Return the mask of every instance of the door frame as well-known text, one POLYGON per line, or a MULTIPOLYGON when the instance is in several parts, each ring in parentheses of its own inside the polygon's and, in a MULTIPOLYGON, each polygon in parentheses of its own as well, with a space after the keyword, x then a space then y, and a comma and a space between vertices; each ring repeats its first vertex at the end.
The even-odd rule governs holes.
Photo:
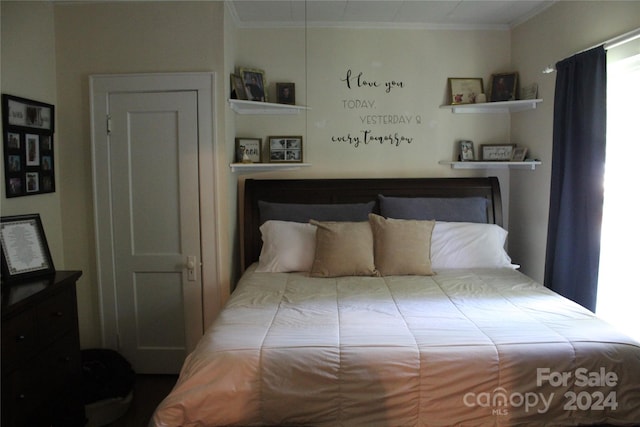
POLYGON ((108 101, 110 93, 157 91, 196 91, 198 107, 198 157, 200 212, 200 237, 202 293, 202 330, 197 334, 187 330, 186 341, 187 353, 194 349, 206 326, 207 312, 214 312, 221 303, 214 297, 221 294, 219 289, 218 240, 215 172, 215 85, 216 75, 212 72, 188 72, 182 73, 102 74, 89 76, 91 116, 91 140, 95 238, 102 344, 106 348, 119 349, 116 290, 115 285, 115 262, 113 254, 113 234, 108 137, 108 101))

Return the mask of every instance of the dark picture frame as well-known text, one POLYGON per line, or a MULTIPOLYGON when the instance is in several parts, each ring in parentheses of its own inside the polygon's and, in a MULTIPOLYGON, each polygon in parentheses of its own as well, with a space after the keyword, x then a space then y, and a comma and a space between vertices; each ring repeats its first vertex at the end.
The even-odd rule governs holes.
POLYGON ((493 74, 491 77, 490 96, 489 100, 491 102, 512 101, 517 99, 518 72, 511 72, 509 73, 493 74))
POLYGON ((479 94, 484 93, 483 80, 482 78, 448 78, 448 84, 449 102, 451 105, 466 104, 471 104, 476 102, 476 98, 479 94))
POLYGON ((246 99, 251 101, 266 102, 267 100, 267 87, 264 70, 252 68, 240 68, 239 71, 246 94, 246 99))
POLYGON ((303 141, 302 136, 271 136, 268 138, 269 158, 269 162, 276 163, 303 163, 303 141))
POLYGON ((262 141, 258 138, 235 138, 236 160, 237 163, 261 163, 261 145, 262 141))
POLYGON ((281 104, 285 104, 294 105, 295 103, 295 83, 276 83, 276 102, 281 104))
POLYGON ((6 94, 2 94, 3 141, 5 178, 5 194, 9 198, 55 192, 54 131, 55 123, 55 107, 50 104, 6 94))
POLYGON ((55 269, 39 213, 25 215, 7 216, 1 218, 0 235, 2 254, 1 260, 2 264, 2 281, 8 281, 22 280, 34 277, 48 275, 54 273, 55 269))

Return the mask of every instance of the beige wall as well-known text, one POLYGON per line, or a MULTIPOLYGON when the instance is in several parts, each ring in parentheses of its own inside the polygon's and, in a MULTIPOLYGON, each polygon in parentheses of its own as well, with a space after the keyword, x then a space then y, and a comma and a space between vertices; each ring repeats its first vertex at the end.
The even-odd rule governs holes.
MULTIPOLYGON (((109 3, 63 3, 55 5, 56 50, 59 117, 58 137, 61 142, 59 168, 66 170, 61 183, 64 189, 62 203, 64 211, 63 226, 66 265, 84 270, 85 278, 78 290, 82 346, 97 346, 101 341, 95 250, 91 160, 89 76, 93 74, 174 72, 191 71, 213 71, 218 73, 216 111, 224 111, 225 84, 223 59, 223 4, 219 2, 113 2, 109 3)), ((215 218, 219 225, 221 245, 219 270, 223 287, 229 287, 229 251, 223 249, 228 246, 226 209, 221 209, 221 218, 215 218)), ((227 163, 225 145, 218 142, 215 155, 219 170, 227 163)), ((225 140, 224 120, 215 119, 217 141, 225 140)), ((226 174, 218 171, 217 178, 222 186, 226 185, 226 174)), ((212 182, 211 191, 218 187, 212 182)))
POLYGON ((439 176, 457 174, 448 167, 437 164, 442 160, 452 160, 456 152, 456 140, 472 139, 476 144, 506 142, 509 137, 509 117, 505 115, 453 115, 451 111, 438 108, 446 101, 447 77, 482 77, 487 83, 491 73, 510 69, 510 36, 508 31, 461 31, 318 28, 281 30, 267 29, 240 30, 238 65, 265 69, 271 100, 275 97, 275 82, 294 82, 296 86, 296 102, 311 108, 308 113, 290 117, 237 117, 238 136, 266 138, 270 135, 303 135, 305 160, 312 163, 312 167, 295 172, 295 176, 358 176, 363 177, 386 176, 439 176), (372 142, 355 147, 355 143, 333 141, 341 137, 364 138, 364 131, 377 136, 397 135, 412 139, 398 144, 372 142), (368 82, 378 82, 378 87, 357 87, 356 77, 360 72, 368 82), (391 81, 403 84, 386 92, 385 83, 391 81), (344 80, 350 69, 353 80, 350 89, 344 80), (379 124, 381 117, 389 119, 398 123, 379 124))
POLYGON ((296 103, 309 106, 310 110, 297 116, 237 116, 236 121, 237 136, 267 139, 271 135, 302 135, 304 140, 304 159, 313 166, 293 172, 275 172, 263 174, 259 177, 402 177, 497 175, 501 180, 504 197, 509 198, 509 172, 493 170, 457 171, 437 163, 442 160, 453 160, 457 153, 457 140, 468 139, 474 141, 477 148, 484 143, 503 143, 509 140, 510 124, 509 115, 453 115, 450 110, 438 108, 447 102, 447 77, 482 77, 487 86, 491 73, 510 70, 510 36, 508 31, 444 31, 432 30, 312 28, 280 29, 238 29, 238 67, 263 68, 268 83, 270 99, 275 99, 275 82, 292 82, 296 84, 296 103), (397 144, 372 142, 362 143, 336 142, 338 138, 359 137, 362 141, 365 133, 377 136, 398 135, 412 140, 397 144), (363 80, 378 83, 377 87, 357 86, 357 76, 361 72, 363 80), (385 83, 391 81, 403 84, 386 92, 385 83), (405 122, 380 124, 380 116, 405 122), (349 69, 353 80, 350 89, 345 83, 349 69))
POLYGON ((90 74, 189 71, 215 71, 218 77, 216 107, 216 182, 211 187, 217 195, 221 288, 228 289, 234 279, 238 226, 235 220, 237 180, 246 177, 229 172, 235 136, 304 135, 306 158, 314 166, 296 172, 263 174, 255 177, 368 176, 441 176, 495 174, 495 171, 455 172, 437 161, 453 158, 456 139, 471 139, 477 144, 512 140, 530 147, 532 154, 545 162, 540 170, 499 173, 505 194, 510 194, 510 250, 525 272, 540 280, 543 273, 550 169, 553 84, 556 75, 541 75, 540 70, 546 65, 603 40, 634 28, 640 13, 640 2, 560 2, 512 31, 357 30, 312 28, 308 29, 254 30, 236 28, 222 2, 155 2, 67 3, 2 1, 2 91, 56 104, 57 193, 2 201, 2 215, 41 211, 57 267, 84 270, 79 289, 82 346, 97 346, 101 343, 93 219, 88 78, 90 74), (446 77, 484 77, 486 86, 491 72, 519 70, 523 84, 538 82, 543 102, 538 110, 511 115, 454 115, 437 107, 445 102, 446 77), (291 117, 240 117, 228 109, 229 75, 238 65, 265 69, 268 82, 295 82, 298 101, 313 108, 307 113, 291 117), (396 146, 371 144, 355 148, 352 144, 331 142, 332 136, 356 135, 365 130, 381 134, 397 132, 413 138, 413 143, 396 146), (376 89, 348 90, 342 80, 348 69, 382 83, 389 80, 403 81, 404 86, 387 94, 376 89), (411 124, 376 125, 363 123, 363 115, 392 115, 413 117, 411 124), (373 102, 372 110, 345 107, 345 99, 373 102))
MULTIPOLYGON (((463 174, 437 163, 442 160, 453 160, 457 153, 457 141, 464 139, 472 140, 478 149, 480 144, 507 142, 509 137, 509 119, 507 115, 455 115, 439 106, 447 102, 447 77, 482 77, 486 85, 491 74, 509 68, 510 38, 508 31, 371 30, 317 30, 311 31, 309 38, 309 101, 312 108, 309 123, 310 154, 314 162, 314 174, 361 176, 410 176, 414 177, 458 175, 463 174), (363 140, 366 132, 376 136, 399 135, 411 139, 411 143, 372 142, 357 147, 350 142, 332 142, 335 137, 359 137, 363 140), (362 73, 363 80, 379 82, 379 87, 358 86, 354 78, 349 88, 344 80, 350 69, 354 77, 362 73), (394 120, 404 117, 407 124, 380 124, 379 115, 394 120), (385 88, 386 82, 402 82, 402 87, 385 88), (373 106, 359 109, 358 103, 373 106)), ((464 174, 481 174, 483 170, 464 174)))
MULTIPOLYGON (((53 7, 51 2, 4 2, 0 3, 1 25, 1 79, 0 84, 2 93, 22 97, 56 105, 56 90, 55 67, 56 67, 53 7)), ((72 264, 65 265, 61 212, 61 199, 64 187, 60 184, 61 174, 60 164, 57 160, 56 176, 57 188, 55 193, 21 197, 7 199, 4 187, 0 191, 2 195, 0 202, 1 216, 24 214, 39 213, 41 218, 56 269, 74 268, 72 264)), ((60 146, 59 133, 54 134, 54 158, 60 160, 60 146)), ((4 177, 4 160, 0 165, 0 175, 4 177)))
POLYGON ((237 29, 227 7, 225 7, 224 30, 224 73, 219 77, 226 90, 222 93, 224 106, 218 112, 219 121, 224 117, 225 127, 224 143, 226 154, 218 172, 225 177, 226 185, 220 186, 220 208, 225 210, 227 221, 220 228, 226 235, 227 246, 225 259, 230 270, 230 276, 231 286, 227 287, 229 293, 236 282, 240 267, 239 262, 240 253, 239 240, 239 224, 235 219, 237 215, 238 202, 237 198, 238 178, 231 173, 228 165, 234 162, 235 152, 236 116, 227 104, 231 92, 229 76, 236 71, 235 67, 237 55, 237 29))
POLYGON ((541 74, 542 69, 547 65, 555 63, 579 51, 592 47, 609 39, 637 28, 640 22, 640 1, 560 1, 534 18, 516 27, 512 32, 512 57, 514 66, 521 74, 523 81, 539 82, 540 96, 544 101, 536 111, 512 115, 512 139, 529 147, 533 156, 542 160, 544 165, 533 173, 522 171, 511 172, 510 225, 510 252, 515 261, 522 263, 522 271, 539 281, 543 281, 548 219, 548 210, 551 169, 553 112, 553 101, 555 85, 555 74, 541 74))

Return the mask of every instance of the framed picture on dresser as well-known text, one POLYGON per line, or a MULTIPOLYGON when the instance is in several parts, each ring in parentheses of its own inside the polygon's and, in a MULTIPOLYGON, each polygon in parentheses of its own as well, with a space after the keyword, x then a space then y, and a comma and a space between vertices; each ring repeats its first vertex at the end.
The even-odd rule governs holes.
POLYGON ((55 270, 39 213, 26 215, 6 216, 1 218, 0 230, 2 274, 2 281, 12 281, 53 274, 55 270))

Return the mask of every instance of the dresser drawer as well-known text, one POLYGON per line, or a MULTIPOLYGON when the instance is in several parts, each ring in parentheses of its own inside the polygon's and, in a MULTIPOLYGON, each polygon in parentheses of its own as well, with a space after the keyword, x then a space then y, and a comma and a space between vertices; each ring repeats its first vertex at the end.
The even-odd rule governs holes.
POLYGON ((4 373, 13 369, 22 361, 27 359, 37 352, 39 346, 35 316, 30 312, 24 312, 7 322, 3 322, 2 329, 2 372, 4 373))
POLYGON ((46 378, 42 378, 42 371, 35 366, 30 367, 25 367, 15 371, 3 379, 3 394, 2 398, 3 402, 3 426, 6 422, 8 426, 23 426, 32 425, 37 426, 44 425, 42 421, 51 420, 51 410, 48 402, 50 394, 50 389, 46 381, 46 378))
POLYGON ((45 419, 51 420, 56 407, 62 404, 61 400, 70 394, 78 391, 81 384, 81 355, 78 350, 78 338, 72 331, 45 349, 27 364, 10 374, 7 379, 7 391, 6 402, 13 419, 32 419, 34 411, 45 413, 45 419))
POLYGON ((84 407, 82 399, 82 375, 75 287, 81 272, 73 271, 61 271, 50 277, 37 279, 39 291, 26 294, 23 290, 31 288, 32 282, 10 282, 3 288, 2 309, 2 386, 0 416, 2 427, 83 427, 85 423, 84 407), (22 298, 3 298, 16 295, 22 298))
POLYGON ((56 340, 59 337, 63 335, 68 331, 76 328, 77 310, 75 297, 73 288, 68 288, 54 295, 49 299, 41 303, 37 308, 35 313, 38 331, 39 341, 41 345, 45 345, 56 340))
MULTIPOLYGON (((69 386, 69 382, 74 382, 80 380, 81 376, 81 352, 78 351, 79 345, 77 334, 72 331, 50 346, 38 357, 42 372, 43 378, 46 377, 49 383, 48 387, 55 392, 70 393, 69 386)), ((78 386, 74 383, 74 387, 78 386)))
POLYGON ((2 332, 2 372, 6 373, 23 363, 43 348, 68 332, 77 328, 77 310, 74 292, 74 288, 69 288, 55 294, 49 299, 35 306, 33 310, 23 312, 3 323, 2 332))

